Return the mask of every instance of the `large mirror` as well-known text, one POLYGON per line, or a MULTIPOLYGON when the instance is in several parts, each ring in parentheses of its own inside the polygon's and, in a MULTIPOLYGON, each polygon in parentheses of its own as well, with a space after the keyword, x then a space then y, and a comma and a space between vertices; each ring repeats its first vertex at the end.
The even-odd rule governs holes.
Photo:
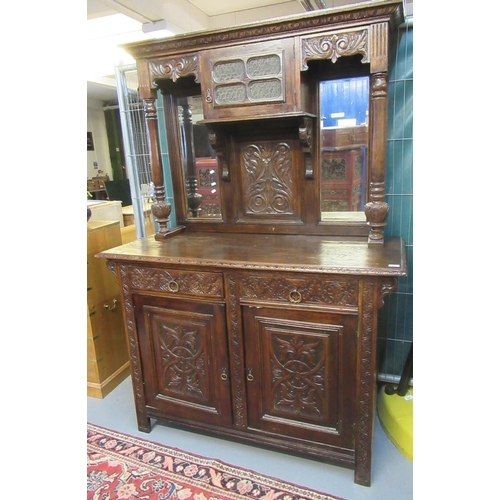
POLYGON ((367 199, 367 162, 369 103, 369 76, 324 80, 320 82, 320 198, 322 221, 365 220, 363 209, 367 199))
POLYGON ((210 143, 208 128, 203 124, 199 123, 203 118, 203 114, 201 96, 177 97, 177 104, 182 160, 186 190, 187 218, 192 219, 221 219, 221 206, 219 176, 216 154, 210 143))

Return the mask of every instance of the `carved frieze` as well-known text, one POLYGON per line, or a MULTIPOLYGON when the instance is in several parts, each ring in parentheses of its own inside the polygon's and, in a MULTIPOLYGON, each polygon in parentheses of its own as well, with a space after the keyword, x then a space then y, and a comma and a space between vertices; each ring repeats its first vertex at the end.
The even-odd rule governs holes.
POLYGON ((175 57, 164 60, 154 61, 149 63, 149 69, 151 80, 151 87, 156 88, 157 86, 154 80, 161 79, 171 79, 175 82, 180 77, 184 77, 190 75, 195 75, 195 82, 199 82, 199 74, 198 57, 197 53, 192 55, 175 57))
POLYGON ((358 303, 358 282, 354 280, 328 279, 322 279, 317 277, 303 278, 268 277, 264 276, 251 275, 249 276, 242 276, 240 284, 240 291, 242 298, 259 300, 273 300, 281 302, 290 302, 290 293, 295 290, 299 291, 302 298, 301 302, 305 303, 328 304, 348 307, 350 306, 355 307, 358 303))
POLYGON ((187 294, 202 296, 223 297, 223 285, 222 276, 216 273, 198 272, 191 272, 141 267, 137 267, 129 269, 129 277, 131 286, 136 289, 164 292, 187 294))
POLYGON ((362 63, 369 62, 368 39, 368 29, 344 32, 336 32, 318 36, 302 38, 302 44, 301 48, 302 56, 302 72, 308 69, 307 61, 317 59, 330 59, 332 63, 336 62, 339 57, 360 54, 363 56, 362 63))

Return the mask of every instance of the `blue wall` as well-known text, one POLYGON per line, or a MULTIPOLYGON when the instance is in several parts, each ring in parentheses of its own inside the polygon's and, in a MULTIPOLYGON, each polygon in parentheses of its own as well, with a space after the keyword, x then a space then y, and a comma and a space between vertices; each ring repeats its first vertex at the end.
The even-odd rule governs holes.
POLYGON ((338 126, 338 119, 356 119, 356 125, 366 124, 368 108, 369 82, 369 76, 364 77, 360 77, 340 79, 325 81, 320 84, 320 106, 321 118, 323 121, 323 127, 338 126), (342 114, 345 116, 332 117, 332 114, 342 114))
POLYGON ((391 207, 385 231, 385 236, 401 236, 405 239, 408 265, 408 277, 399 280, 396 292, 385 298, 386 305, 380 310, 379 347, 379 373, 400 376, 413 338, 413 155, 413 27, 404 27, 399 30, 391 48, 391 68, 389 78, 389 119, 387 153, 387 171, 386 200, 391 207))

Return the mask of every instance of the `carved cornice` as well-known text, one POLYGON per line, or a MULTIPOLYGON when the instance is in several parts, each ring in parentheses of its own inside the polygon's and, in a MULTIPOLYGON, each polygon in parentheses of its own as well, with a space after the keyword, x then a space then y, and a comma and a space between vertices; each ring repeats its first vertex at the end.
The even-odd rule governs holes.
POLYGON ((259 39, 281 37, 284 33, 292 35, 300 35, 312 30, 330 29, 334 27, 342 28, 342 23, 348 27, 360 26, 375 22, 389 22, 392 26, 396 26, 402 22, 404 17, 403 4, 402 0, 395 0, 376 3, 367 3, 317 11, 304 14, 273 19, 267 21, 237 26, 233 28, 209 31, 203 31, 164 39, 123 45, 124 49, 136 59, 152 57, 156 55, 192 51, 202 48, 210 48, 259 39))

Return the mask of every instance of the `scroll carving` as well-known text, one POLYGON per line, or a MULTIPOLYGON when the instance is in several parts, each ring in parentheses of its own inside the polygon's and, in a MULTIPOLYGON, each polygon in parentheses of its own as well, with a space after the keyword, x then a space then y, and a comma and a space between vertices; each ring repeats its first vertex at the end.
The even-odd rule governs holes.
POLYGON ((397 280, 394 278, 385 278, 381 285, 380 296, 379 300, 377 304, 379 308, 383 306, 385 296, 390 294, 396 290, 397 286, 397 280))
POLYGON ((362 328, 360 334, 360 340, 361 346, 358 351, 359 355, 360 378, 358 381, 359 403, 358 425, 356 430, 357 434, 355 456, 356 464, 355 474, 356 480, 362 484, 370 484, 371 470, 371 442, 372 426, 371 411, 373 402, 374 380, 371 375, 374 369, 373 365, 374 361, 373 355, 374 343, 373 335, 374 333, 374 300, 375 286, 373 282, 366 282, 363 286, 363 308, 361 312, 361 320, 362 328))
POLYGON ((179 77, 183 77, 194 74, 196 83, 199 83, 199 71, 198 58, 197 54, 189 56, 181 56, 168 59, 164 61, 149 62, 149 68, 152 84, 152 88, 156 88, 155 79, 170 79, 175 82, 179 77))
POLYGON ((162 269, 134 267, 130 269, 130 283, 133 288, 142 290, 166 292, 171 291, 171 283, 175 282, 178 286, 179 293, 185 293, 193 295, 223 297, 223 285, 221 276, 213 273, 203 273, 176 271, 169 271, 162 269))
POLYGON ((131 377, 133 385, 136 411, 139 431, 147 432, 151 432, 151 425, 149 417, 147 416, 144 386, 142 382, 142 364, 139 349, 138 337, 135 320, 135 313, 133 305, 131 289, 127 274, 128 268, 124 266, 119 267, 121 279, 124 302, 126 326, 128 336, 130 360, 131 360, 131 377))
POLYGON ((298 278, 294 279, 256 276, 243 276, 240 283, 242 297, 258 300, 271 300, 284 301, 288 302, 290 291, 296 288, 302 294, 303 302, 308 303, 335 304, 341 306, 357 306, 358 302, 358 282, 354 280, 352 281, 334 280, 311 278, 307 280, 298 278))
POLYGON ((231 383, 234 397, 234 413, 235 425, 239 427, 246 427, 246 413, 243 374, 244 370, 243 355, 240 332, 240 311, 239 302, 237 296, 237 287, 236 278, 232 273, 227 276, 228 299, 227 297, 230 323, 229 324, 229 344, 231 363, 234 367, 231 383))
POLYGON ((317 59, 330 59, 334 64, 340 56, 350 56, 356 54, 363 54, 362 63, 369 62, 368 41, 368 30, 365 29, 360 31, 340 32, 316 37, 302 38, 302 66, 301 70, 304 71, 308 69, 307 61, 317 59))
POLYGON ((273 390, 271 397, 274 405, 274 412, 283 414, 317 419, 321 421, 326 413, 325 408, 326 401, 325 390, 325 351, 324 346, 320 341, 301 336, 272 335, 271 342, 272 347, 271 358, 271 381, 270 385, 273 390))
POLYGON ((199 326, 194 324, 180 325, 174 318, 170 324, 164 316, 158 323, 159 335, 159 343, 161 359, 161 366, 163 389, 169 392, 183 396, 187 396, 200 402, 207 402, 207 394, 206 353, 203 348, 199 326))
POLYGON ((285 143, 274 144, 270 143, 248 145, 242 150, 243 176, 243 186, 246 214, 293 214, 293 194, 291 147, 285 143))

